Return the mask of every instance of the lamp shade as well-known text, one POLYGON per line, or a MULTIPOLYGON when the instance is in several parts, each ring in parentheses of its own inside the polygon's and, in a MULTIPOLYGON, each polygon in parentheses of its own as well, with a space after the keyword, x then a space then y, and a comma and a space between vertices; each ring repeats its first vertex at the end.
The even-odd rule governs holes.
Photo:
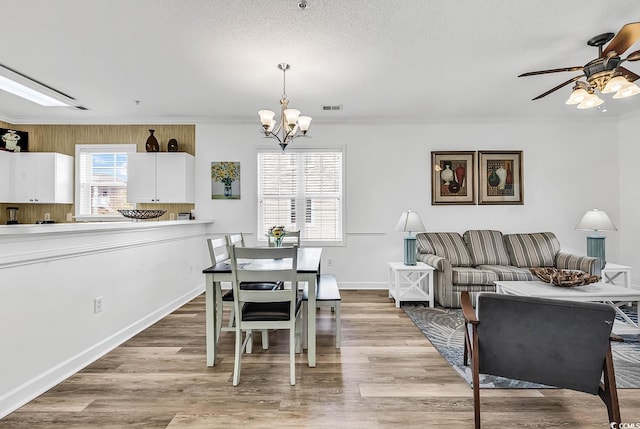
POLYGON ((586 212, 580 221, 575 228, 576 230, 609 231, 616 231, 617 229, 608 216, 603 210, 594 209, 586 212))
POLYGON ((412 232, 419 231, 423 231, 425 228, 417 212, 407 210, 402 213, 400 218, 396 226, 396 231, 412 232))

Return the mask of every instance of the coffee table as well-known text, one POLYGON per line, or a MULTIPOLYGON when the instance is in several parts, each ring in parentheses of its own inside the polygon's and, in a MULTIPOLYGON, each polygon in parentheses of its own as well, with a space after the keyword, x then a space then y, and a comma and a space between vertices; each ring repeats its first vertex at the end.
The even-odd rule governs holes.
POLYGON ((615 333, 635 333, 640 335, 640 326, 627 316, 619 307, 631 301, 635 301, 637 305, 640 304, 640 290, 636 287, 627 287, 604 283, 600 282, 582 286, 570 287, 560 287, 540 281, 496 281, 496 292, 505 294, 568 300, 584 302, 604 302, 613 306, 618 314, 626 323, 622 326, 614 326, 615 333))

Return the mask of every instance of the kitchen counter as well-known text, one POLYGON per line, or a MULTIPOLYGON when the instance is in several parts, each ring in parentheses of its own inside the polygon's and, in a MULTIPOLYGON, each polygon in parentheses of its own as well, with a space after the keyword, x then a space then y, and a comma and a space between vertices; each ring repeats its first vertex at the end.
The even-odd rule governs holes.
POLYGON ((42 224, 28 224, 0 225, 0 237, 15 235, 34 234, 82 233, 89 232, 109 231, 139 229, 159 228, 192 224, 206 224, 213 223, 213 220, 179 220, 174 221, 126 221, 104 222, 80 222, 64 223, 42 224))

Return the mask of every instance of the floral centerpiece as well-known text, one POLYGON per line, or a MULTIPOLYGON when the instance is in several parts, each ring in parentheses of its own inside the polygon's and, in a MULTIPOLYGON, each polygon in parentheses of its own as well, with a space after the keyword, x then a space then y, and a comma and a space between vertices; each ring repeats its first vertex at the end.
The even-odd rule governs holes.
POLYGON ((219 162, 211 165, 211 177, 213 181, 220 182, 224 184, 224 197, 232 197, 231 183, 239 178, 239 168, 236 162, 219 162))
POLYGON ((276 247, 281 247, 283 238, 286 236, 286 231, 284 226, 272 226, 268 231, 268 235, 273 238, 274 243, 276 247))

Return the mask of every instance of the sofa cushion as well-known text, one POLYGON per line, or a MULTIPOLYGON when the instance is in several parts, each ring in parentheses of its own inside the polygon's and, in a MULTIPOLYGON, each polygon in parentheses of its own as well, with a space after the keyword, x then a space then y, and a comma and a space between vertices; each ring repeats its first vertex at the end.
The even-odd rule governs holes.
POLYGON ((464 233, 463 237, 471 256, 474 261, 475 265, 510 265, 510 259, 504 242, 503 235, 500 231, 490 230, 469 230, 464 233))
POLYGON ((498 280, 505 281, 529 281, 538 280, 536 276, 531 273, 528 268, 523 268, 511 266, 503 265, 481 265, 477 267, 479 269, 491 271, 497 274, 498 280))
POLYGON ((462 237, 459 233, 438 232, 436 233, 420 233, 416 235, 417 242, 419 251, 425 253, 431 253, 449 260, 452 266, 467 267, 473 266, 474 262, 471 257, 462 237))
POLYGON ((495 281, 499 280, 497 274, 493 271, 467 267, 452 267, 452 283, 460 285, 493 285, 495 281))
POLYGON ((511 260, 511 265, 519 267, 554 267, 556 254, 560 251, 560 244, 555 235, 549 232, 542 233, 514 234, 504 235, 504 241, 511 260))

